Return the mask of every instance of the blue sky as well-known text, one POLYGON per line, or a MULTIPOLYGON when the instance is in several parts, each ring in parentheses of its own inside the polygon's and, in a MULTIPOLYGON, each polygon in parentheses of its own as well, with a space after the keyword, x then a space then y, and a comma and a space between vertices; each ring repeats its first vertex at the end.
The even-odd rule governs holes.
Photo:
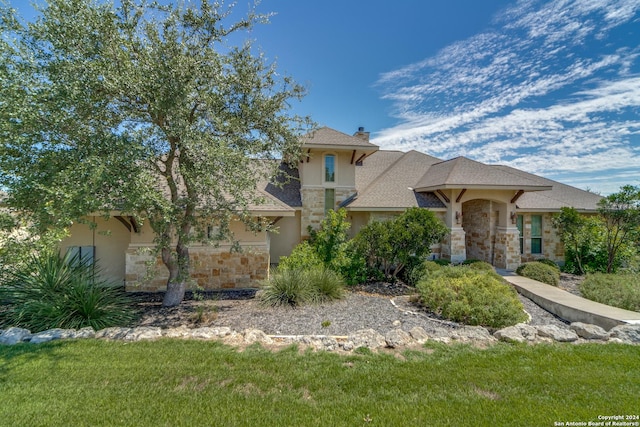
MULTIPOLYGON (((443 159, 464 156, 490 164, 505 164, 579 187, 606 194, 617 191, 624 184, 640 185, 640 0, 492 1, 464 0, 432 1, 406 0, 321 0, 313 1, 263 0, 258 11, 275 13, 270 24, 256 28, 251 35, 269 59, 277 61, 278 69, 308 87, 308 96, 293 108, 296 113, 310 115, 319 124, 352 134, 361 125, 371 132, 372 141, 384 149, 419 150, 443 159)), ((9 1, 29 19, 32 13, 22 0, 9 1)))

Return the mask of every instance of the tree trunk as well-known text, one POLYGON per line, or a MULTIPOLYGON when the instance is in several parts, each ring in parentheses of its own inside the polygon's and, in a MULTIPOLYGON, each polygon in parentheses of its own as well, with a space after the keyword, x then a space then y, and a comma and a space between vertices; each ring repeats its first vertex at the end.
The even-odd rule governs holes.
POLYGON ((169 249, 165 247, 162 251, 162 257, 163 261, 169 270, 169 278, 167 284, 167 289, 163 301, 163 307, 171 307, 179 305, 183 301, 186 289, 186 283, 189 277, 190 269, 190 263, 188 246, 184 245, 180 238, 176 247, 176 258, 172 257, 169 249))
POLYGON ((183 301, 186 289, 186 282, 183 280, 173 282, 167 282, 167 290, 164 297, 162 305, 164 307, 170 307, 177 306, 183 301))

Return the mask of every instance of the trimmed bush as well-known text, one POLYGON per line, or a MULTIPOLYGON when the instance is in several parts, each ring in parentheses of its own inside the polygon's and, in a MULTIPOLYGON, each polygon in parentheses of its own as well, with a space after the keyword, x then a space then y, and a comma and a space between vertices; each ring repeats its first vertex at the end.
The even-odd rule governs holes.
POLYGON ((279 268, 263 285, 260 299, 265 305, 274 306, 288 306, 295 307, 310 303, 320 303, 342 298, 344 294, 344 282, 340 275, 321 265, 310 268, 283 269, 279 268))
POLYGON ((468 265, 468 268, 470 268, 474 270, 487 271, 491 272, 495 272, 495 271, 494 267, 490 264, 486 262, 482 261, 478 261, 472 263, 468 265))
POLYGON ((525 321, 527 317, 514 289, 494 273, 465 267, 447 267, 435 272, 426 279, 418 283, 418 288, 421 298, 421 303, 437 314, 447 319, 469 325, 479 325, 494 328, 500 328, 525 321))
POLYGON ((0 323, 1 327, 14 326, 21 327, 37 332, 54 328, 77 329, 89 326, 96 330, 114 326, 125 326, 133 320, 134 316, 131 299, 119 288, 99 278, 99 271, 92 266, 69 257, 60 257, 57 253, 47 252, 38 255, 33 255, 28 262, 18 269, 9 273, 7 282, 0 286, 0 301, 4 307, 0 323))
POLYGON ((516 273, 521 276, 525 277, 554 286, 558 286, 560 279, 560 273, 558 268, 555 268, 543 263, 537 262, 531 262, 520 265, 516 270, 516 273))
POLYGON ((560 268, 556 262, 552 260, 546 258, 542 258, 535 261, 543 264, 548 265, 558 270, 560 270, 560 268))
POLYGON ((580 286, 580 291, 585 298, 608 305, 633 311, 640 312, 640 275, 636 274, 613 274, 595 273, 593 274, 588 274, 580 286))

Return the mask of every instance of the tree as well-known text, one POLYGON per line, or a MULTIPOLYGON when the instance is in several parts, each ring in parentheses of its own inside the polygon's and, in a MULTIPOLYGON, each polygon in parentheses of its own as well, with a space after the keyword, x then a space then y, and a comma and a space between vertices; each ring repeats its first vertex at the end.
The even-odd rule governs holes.
POLYGON ((625 247, 631 247, 637 244, 640 234, 640 187, 628 185, 621 187, 619 192, 608 195, 601 200, 598 205, 598 210, 603 220, 605 228, 605 241, 607 252, 607 273, 613 272, 615 268, 615 263, 618 256, 625 247))
POLYGON ((573 266, 575 273, 580 274, 586 273, 588 264, 598 270, 598 265, 593 265, 597 260, 602 247, 601 231, 601 221, 597 216, 588 217, 580 214, 575 208, 563 207, 560 213, 553 217, 553 225, 559 232, 561 241, 564 245, 566 253, 566 267, 573 266))
POLYGON ((235 44, 245 32, 268 19, 252 8, 244 18, 231 23, 231 9, 203 0, 199 4, 161 5, 145 1, 121 0, 120 5, 96 0, 50 0, 35 24, 21 25, 6 7, 0 15, 3 36, 0 44, 2 83, 0 87, 0 184, 9 189, 7 203, 32 213, 34 221, 42 227, 66 227, 88 213, 118 211, 148 220, 156 235, 156 243, 169 277, 163 306, 172 306, 181 303, 189 276, 189 245, 201 236, 204 224, 218 223, 219 238, 229 238, 228 223, 236 217, 254 226, 247 206, 261 202, 254 191, 257 181, 277 174, 276 162, 255 162, 251 160, 281 158, 295 163, 300 153, 299 135, 308 129, 311 121, 289 113, 290 102, 303 97, 305 89, 281 74, 248 42, 235 44))
POLYGON ((440 241, 447 234, 448 230, 444 223, 440 220, 430 211, 415 207, 406 210, 403 214, 389 221, 371 223, 362 229, 356 237, 356 244, 367 260, 370 266, 382 269, 385 275, 391 274, 395 278, 406 266, 411 264, 413 259, 423 260, 431 251, 431 246, 440 241))

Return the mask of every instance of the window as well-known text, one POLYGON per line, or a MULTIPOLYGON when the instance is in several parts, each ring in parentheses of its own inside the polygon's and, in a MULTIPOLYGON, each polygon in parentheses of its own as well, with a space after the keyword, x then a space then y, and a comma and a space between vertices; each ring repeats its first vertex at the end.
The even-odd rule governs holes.
POLYGON ((331 154, 327 154, 326 156, 325 154, 325 160, 324 164, 325 166, 325 182, 335 182, 335 155, 331 154))
POLYGON ((519 231, 519 233, 520 254, 524 254, 524 243, 523 222, 523 216, 518 214, 517 219, 517 227, 519 231))
POLYGON ((531 254, 542 254, 542 215, 531 215, 531 254))
POLYGON ((335 190, 333 189, 325 189, 325 208, 324 206, 325 215, 329 210, 333 210, 335 206, 335 190))
POLYGON ((67 250, 67 254, 68 258, 72 265, 76 266, 82 263, 88 265, 93 265, 95 257, 95 246, 70 246, 67 250))

